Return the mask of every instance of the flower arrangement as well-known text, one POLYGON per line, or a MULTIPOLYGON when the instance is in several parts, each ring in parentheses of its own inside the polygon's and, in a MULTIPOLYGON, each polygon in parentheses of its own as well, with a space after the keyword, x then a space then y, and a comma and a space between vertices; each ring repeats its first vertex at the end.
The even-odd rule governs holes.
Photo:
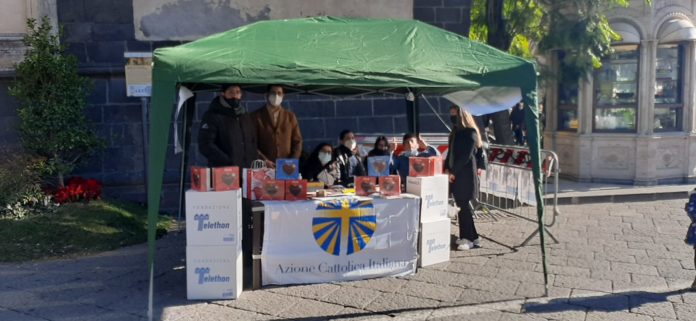
POLYGON ((102 183, 95 179, 85 179, 81 177, 74 177, 69 180, 65 187, 61 187, 53 192, 54 200, 59 204, 82 201, 87 202, 101 198, 102 190, 102 183))

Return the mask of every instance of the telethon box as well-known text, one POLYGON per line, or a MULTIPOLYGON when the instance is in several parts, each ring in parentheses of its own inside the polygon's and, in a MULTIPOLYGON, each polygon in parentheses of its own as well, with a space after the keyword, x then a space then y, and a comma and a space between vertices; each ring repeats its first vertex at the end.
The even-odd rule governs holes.
POLYGON ((240 295, 242 291, 243 281, 243 270, 242 251, 238 248, 234 246, 186 246, 187 299, 192 300, 217 299, 237 299, 240 295))
POLYGON ((212 246, 223 245, 241 248, 241 231, 242 225, 241 190, 234 190, 218 192, 199 192, 190 190, 186 192, 186 223, 187 245, 192 246, 212 246))
POLYGON ((446 218, 433 221, 423 222, 420 225, 421 230, 419 244, 419 254, 418 267, 423 267, 435 264, 449 261, 450 257, 450 244, 451 224, 449 218, 446 218))
POLYGON ((413 194, 421 197, 421 222, 437 220, 447 218, 449 209, 448 202, 449 184, 447 175, 438 175, 426 177, 407 177, 407 193, 413 194))

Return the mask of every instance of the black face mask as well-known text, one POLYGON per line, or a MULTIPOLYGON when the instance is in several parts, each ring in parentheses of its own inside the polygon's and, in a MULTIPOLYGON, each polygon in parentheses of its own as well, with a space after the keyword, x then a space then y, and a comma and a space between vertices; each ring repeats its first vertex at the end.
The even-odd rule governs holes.
POLYGON ((451 121, 453 125, 457 125, 459 124, 458 119, 459 118, 455 115, 451 115, 450 118, 451 121))
POLYGON ((235 98, 230 99, 226 99, 225 97, 225 101, 229 104, 229 106, 235 109, 239 107, 240 105, 240 100, 235 98))

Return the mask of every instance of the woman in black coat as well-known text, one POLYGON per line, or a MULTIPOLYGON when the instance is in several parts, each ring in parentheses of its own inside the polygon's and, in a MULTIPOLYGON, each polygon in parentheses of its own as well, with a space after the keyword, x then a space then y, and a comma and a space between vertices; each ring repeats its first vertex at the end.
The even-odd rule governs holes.
POLYGON ((331 186, 337 183, 337 182, 340 177, 340 173, 336 163, 332 156, 333 154, 333 147, 327 143, 321 143, 316 147, 303 166, 301 172, 304 179, 315 182, 322 182, 327 186, 331 186))
POLYGON ((445 167, 449 171, 450 189, 457 205, 460 209, 458 214, 459 230, 458 250, 466 250, 480 245, 480 240, 473 221, 473 207, 470 202, 476 198, 478 191, 478 182, 476 158, 477 149, 482 148, 481 137, 472 115, 457 106, 451 106, 450 115, 453 125, 453 129, 449 136, 449 145, 445 167))

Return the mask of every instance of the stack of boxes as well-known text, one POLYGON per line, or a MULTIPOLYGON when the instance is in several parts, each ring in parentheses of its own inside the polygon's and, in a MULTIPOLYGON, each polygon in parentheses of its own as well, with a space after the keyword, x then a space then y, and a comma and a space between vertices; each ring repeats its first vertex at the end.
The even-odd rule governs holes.
MULTIPOLYGON (((242 226, 242 196, 239 187, 239 168, 212 168, 214 186, 215 192, 190 190, 186 192, 186 224, 187 242, 186 251, 187 295, 188 299, 237 299, 241 293, 243 281, 242 272, 242 248, 241 244, 242 226)), ((210 188, 201 188, 206 191, 210 188)))
POLYGON ((411 170, 407 179, 407 192, 421 197, 420 220, 419 258, 418 266, 422 267, 448 261, 450 256, 450 228, 451 224, 448 214, 448 191, 449 187, 448 176, 441 173, 441 159, 437 158, 433 161, 423 161, 419 159, 415 160, 420 171, 411 170))

